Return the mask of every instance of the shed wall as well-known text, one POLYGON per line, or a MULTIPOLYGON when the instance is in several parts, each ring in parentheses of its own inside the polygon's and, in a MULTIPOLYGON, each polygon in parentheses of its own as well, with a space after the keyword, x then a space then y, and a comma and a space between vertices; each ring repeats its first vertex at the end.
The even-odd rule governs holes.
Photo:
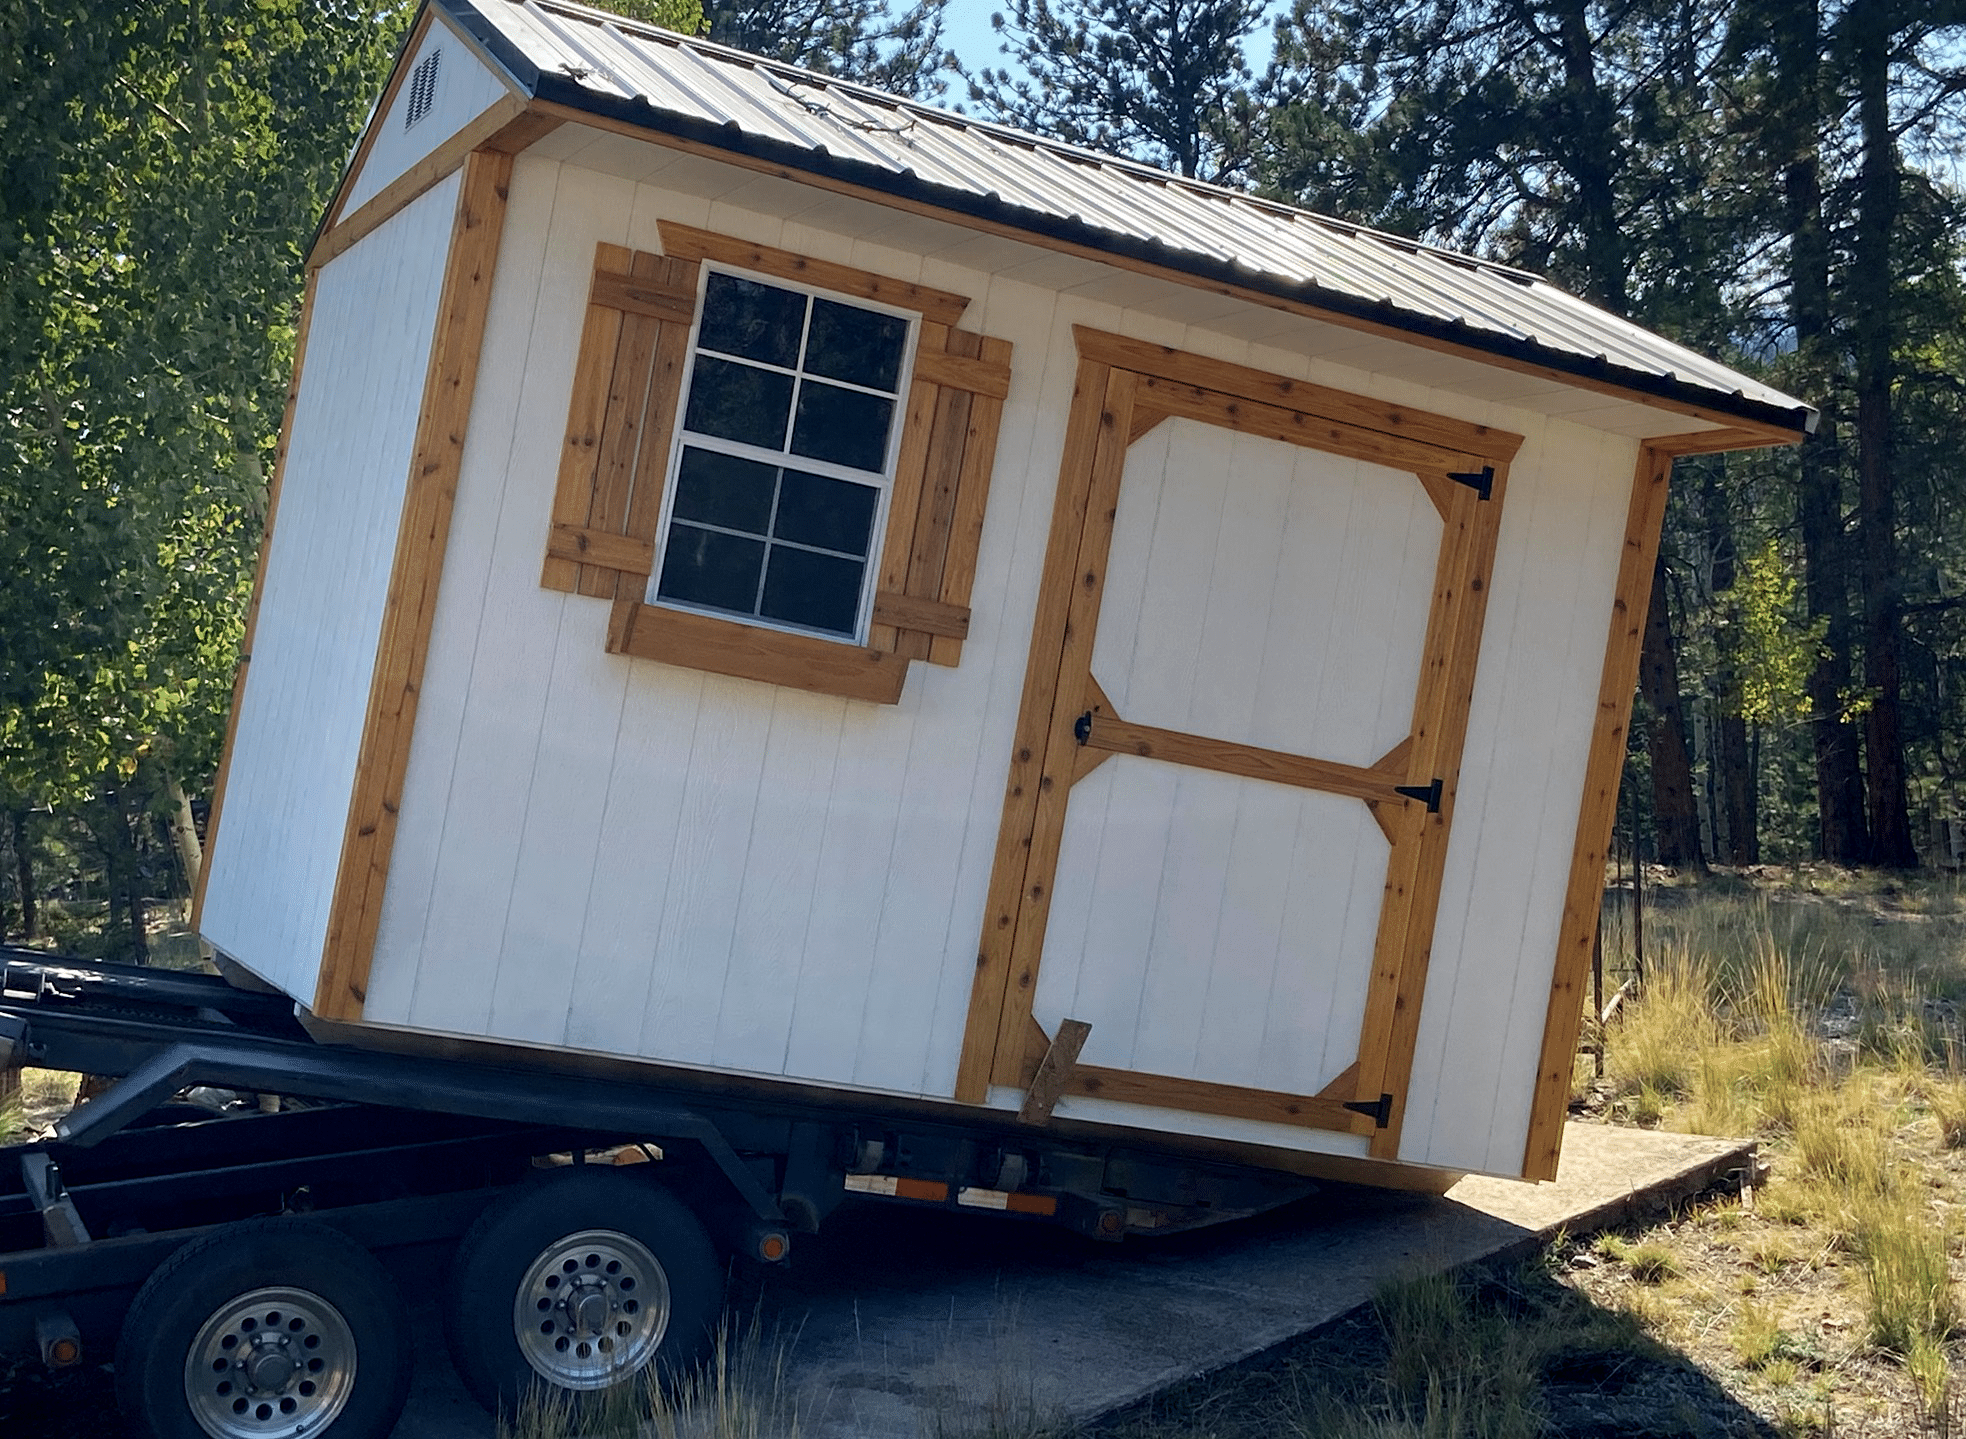
MULTIPOLYGON (((636 181, 533 155, 518 161, 365 1015, 372 1022, 916 1095, 951 1094, 1075 362, 1070 326, 1078 322, 1515 430, 1528 436, 1511 476, 1402 1159, 1517 1173, 1635 447, 1567 422, 1317 360, 1084 295, 1054 291, 1028 263, 1002 274, 855 239, 752 206, 788 187, 707 162, 640 146, 636 181), (663 217, 973 296, 965 323, 1016 345, 975 591, 977 607, 961 667, 914 666, 900 705, 872 706, 604 654, 606 603, 539 588, 539 571, 594 246, 600 240, 656 251, 663 217)), ((1351 1137, 1073 1099, 1060 1112, 1288 1147, 1356 1151, 1351 1137)), ((814 215, 838 203, 812 191, 814 215)))
POLYGON ((375 138, 340 212, 345 216, 353 212, 509 92, 505 80, 486 65, 448 23, 433 12, 433 21, 413 58, 386 114, 373 121, 375 138), (442 51, 427 111, 412 125, 407 123, 412 89, 409 76, 433 54, 442 51))
POLYGON ((259 608, 254 647, 235 725, 224 808, 213 848, 201 925, 205 939, 270 982, 310 998, 323 947, 450 237, 458 183, 454 177, 436 187, 319 271, 259 608))

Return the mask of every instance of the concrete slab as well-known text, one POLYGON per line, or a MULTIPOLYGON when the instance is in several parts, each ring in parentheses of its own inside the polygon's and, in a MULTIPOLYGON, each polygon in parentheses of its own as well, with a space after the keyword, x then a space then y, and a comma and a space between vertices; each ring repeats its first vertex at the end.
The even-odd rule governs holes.
MULTIPOLYGON (((1338 1318, 1398 1275, 1450 1268, 1530 1247, 1561 1230, 1580 1234, 1703 1190, 1750 1162, 1751 1144, 1574 1123, 1567 1130, 1559 1178, 1546 1186, 1470 1177, 1440 1198, 1348 1190, 1220 1230, 1112 1246, 974 1216, 880 1210, 843 1213, 821 1239, 801 1241, 792 1267, 737 1298, 787 1345, 789 1382, 807 1398, 801 1432, 816 1439, 900 1439, 983 1430, 991 1417, 1085 1419, 1241 1359, 1338 1318)), ((396 1439, 489 1439, 493 1426, 468 1400, 436 1347, 420 1353, 416 1392, 396 1439)))

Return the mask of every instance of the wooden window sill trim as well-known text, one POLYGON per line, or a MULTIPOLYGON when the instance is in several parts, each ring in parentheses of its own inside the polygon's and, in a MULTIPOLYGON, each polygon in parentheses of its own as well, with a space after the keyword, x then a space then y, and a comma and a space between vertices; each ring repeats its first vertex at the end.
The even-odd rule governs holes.
POLYGON ((607 640, 607 652, 875 703, 897 704, 905 682, 909 661, 901 655, 620 599, 613 604, 607 640))

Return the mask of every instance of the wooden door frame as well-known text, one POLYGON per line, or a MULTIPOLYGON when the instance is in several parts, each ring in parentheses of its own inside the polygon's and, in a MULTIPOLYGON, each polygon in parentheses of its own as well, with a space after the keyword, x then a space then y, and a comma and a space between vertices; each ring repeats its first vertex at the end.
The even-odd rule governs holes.
POLYGON ((1509 464, 1523 441, 1520 435, 1075 325, 1079 362, 955 1094, 963 1102, 983 1103, 991 1085, 1026 1089, 1024 1118, 1041 1122, 1059 1097, 1072 1094, 1369 1135, 1374 1157, 1396 1156, 1484 614, 1509 464), (1054 1038, 1034 1018, 1032 1005, 1070 788, 1112 753, 1138 754, 1353 796, 1367 803, 1392 846, 1358 1061, 1315 1097, 1078 1065, 1085 1027, 1068 1019, 1054 1038), (1174 415, 1413 473, 1442 517, 1443 527, 1411 734, 1372 766, 1361 768, 1201 740, 1122 721, 1089 673, 1126 452, 1134 441, 1174 415))

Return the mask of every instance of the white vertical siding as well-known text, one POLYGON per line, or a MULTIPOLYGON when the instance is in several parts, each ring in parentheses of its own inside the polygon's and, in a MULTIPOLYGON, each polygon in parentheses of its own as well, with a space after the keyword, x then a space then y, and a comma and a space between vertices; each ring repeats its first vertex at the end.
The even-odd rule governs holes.
POLYGON ((251 658, 230 755, 225 804, 211 859, 202 926, 206 940, 289 993, 311 1000, 321 957, 447 255, 458 183, 454 178, 435 188, 327 266, 319 274, 251 658))
MULTIPOLYGON (((946 1097, 953 1086, 1076 359, 1070 329, 1080 322, 1530 433, 1511 482, 1409 1118, 1408 1159, 1511 1171, 1518 1161, 1630 471, 1631 442, 1249 344, 1153 315, 930 256, 926 259, 717 198, 717 166, 656 155, 641 183, 537 156, 518 161, 366 1012, 372 1022, 634 1056, 868 1090, 946 1097), (656 250, 663 216, 970 294, 968 324, 1016 345, 963 665, 914 665, 899 705, 871 706, 604 654, 605 602, 539 588, 539 573, 595 242, 656 250), (690 193, 662 189, 665 166, 687 176, 690 193)), ((1418 483, 1387 471, 1183 422, 1166 422, 1128 462, 1144 528, 1123 519, 1115 573, 1094 670, 1128 718, 1363 764, 1378 758, 1408 726, 1440 524, 1418 483), (1235 474, 1235 504, 1194 485, 1235 474), (1157 588, 1165 571, 1202 600, 1157 588)), ((1365 968, 1330 956, 1369 953, 1386 845, 1362 805, 1328 796, 1115 757, 1087 780, 1071 811, 1067 861, 1091 881, 1060 897, 1040 991, 1040 1018, 1093 1017, 1093 1059, 1262 1087, 1314 1090, 1354 1055, 1365 968), (1129 904, 1101 898, 1106 875, 1123 878, 1129 904), (1078 965, 1092 953, 1122 958, 1135 970, 1078 965), (1218 957, 1213 967, 1180 964, 1196 947, 1218 957), (1124 821, 1147 805, 1158 828, 1124 821)), ((1268 1144, 1357 1152, 1358 1138, 1080 1100, 1066 1112, 1268 1144)))
POLYGON ((433 23, 410 63, 409 75, 433 54, 439 55, 435 86, 428 109, 414 125, 407 124, 412 87, 407 73, 388 112, 370 118, 375 139, 340 212, 348 216, 509 92, 506 80, 488 67, 446 21, 433 11, 433 23))
POLYGON ((1455 1169, 1519 1174, 1576 827, 1637 449, 1635 442, 1554 421, 1528 444, 1511 473, 1447 859, 1401 1149, 1402 1157, 1455 1169))

